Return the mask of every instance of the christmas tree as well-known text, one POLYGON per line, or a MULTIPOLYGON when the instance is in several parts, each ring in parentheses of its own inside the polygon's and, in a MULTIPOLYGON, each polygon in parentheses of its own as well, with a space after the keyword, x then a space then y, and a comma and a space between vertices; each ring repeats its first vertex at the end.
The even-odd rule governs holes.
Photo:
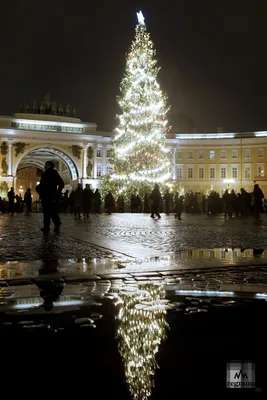
POLYGON ((146 400, 151 394, 154 383, 153 378, 155 371, 158 367, 156 359, 156 355, 159 350, 161 342, 166 339, 168 326, 166 319, 166 304, 168 301, 164 299, 165 295, 164 289, 160 286, 149 285, 140 285, 138 289, 131 294, 120 295, 124 303, 119 316, 121 321, 118 330, 117 336, 119 343, 119 351, 123 360, 125 368, 125 376, 128 383, 130 392, 135 400, 146 400))
POLYGON ((154 183, 162 183, 170 178, 170 161, 165 149, 165 139, 168 128, 168 123, 166 116, 168 110, 166 97, 161 90, 156 78, 160 69, 156 66, 155 51, 144 21, 143 15, 139 11, 134 41, 127 56, 125 74, 121 83, 118 101, 121 113, 118 117, 119 122, 115 131, 114 142, 114 172, 106 181, 103 186, 112 186, 114 194, 131 192, 135 190, 142 194, 146 191, 150 191, 154 183))

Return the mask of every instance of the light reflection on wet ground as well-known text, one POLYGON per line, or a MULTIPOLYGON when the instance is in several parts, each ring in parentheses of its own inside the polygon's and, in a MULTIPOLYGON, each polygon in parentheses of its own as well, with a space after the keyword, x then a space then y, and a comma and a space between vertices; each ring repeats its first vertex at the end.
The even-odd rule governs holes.
POLYGON ((74 278, 87 279, 98 279, 102 278, 113 279, 125 279, 146 280, 151 278, 160 279, 165 276, 165 280, 170 275, 175 276, 176 272, 181 273, 191 272, 192 274, 199 270, 206 270, 206 277, 209 270, 213 275, 213 271, 218 269, 225 274, 233 268, 240 270, 245 267, 249 273, 251 268, 258 268, 267 266, 267 254, 266 250, 258 249, 197 249, 179 253, 175 255, 132 260, 126 257, 118 259, 95 258, 91 259, 82 258, 80 259, 52 259, 44 261, 40 260, 34 261, 14 261, 0 262, 0 282, 3 281, 37 278, 44 265, 49 265, 45 272, 46 275, 53 275, 56 271, 61 274, 63 278, 70 279, 74 278))
MULTIPOLYGON (((26 355, 35 348, 35 340, 39 339, 38 356, 47 357, 42 345, 55 346, 55 354, 68 357, 76 366, 88 359, 87 372, 99 373, 103 382, 109 382, 106 389, 102 386, 98 389, 101 393, 111 391, 116 394, 117 399, 149 399, 163 399, 166 394, 173 395, 179 389, 192 393, 192 386, 197 379, 199 392, 208 393, 215 384, 219 393, 225 390, 225 367, 227 359, 255 359, 259 369, 265 357, 265 335, 259 329, 267 309, 267 301, 256 297, 254 293, 244 293, 237 291, 219 290, 224 278, 223 273, 215 274, 202 272, 196 285, 190 273, 173 277, 173 283, 168 283, 150 276, 148 283, 118 279, 104 279, 66 282, 57 271, 53 278, 43 275, 32 281, 24 284, 14 281, 15 285, 3 286, 0 290, 0 336, 10 349, 16 348, 16 356, 27 348, 26 355), (213 369, 209 373, 213 382, 207 390, 204 383, 206 370, 211 365, 218 368, 218 376, 214 375, 213 369), (24 345, 18 348, 17 340, 24 345)), ((254 280, 258 284, 262 272, 267 273, 261 270, 246 272, 232 271, 227 274, 229 283, 238 285, 246 279, 254 280)), ((65 379, 69 372, 70 379, 74 380, 75 370, 70 371, 62 366, 65 379)), ((80 380, 84 372, 80 368, 79 373, 80 380)))
POLYGON ((182 253, 178 256, 148 259, 142 261, 116 260, 57 260, 29 262, 14 262, 2 263, 0 267, 0 336, 11 354, 6 361, 8 367, 14 367, 12 360, 23 359, 23 368, 29 371, 36 362, 36 348, 39 359, 51 362, 45 348, 46 344, 52 353, 52 366, 60 364, 64 372, 64 382, 68 379, 72 382, 86 382, 89 375, 94 385, 98 382, 98 397, 115 395, 117 399, 162 399, 177 394, 177 390, 192 394, 197 387, 198 393, 213 393, 214 387, 219 394, 225 391, 225 370, 227 361, 236 359, 254 360, 257 364, 258 386, 264 393, 265 387, 261 375, 266 358, 265 334, 262 325, 267 309, 267 264, 264 251, 222 249, 200 250, 182 253), (210 386, 206 387, 207 371, 209 371, 210 386), (67 365, 80 367, 67 369, 67 365), (224 251, 228 257, 221 257, 224 251), (86 362, 86 368, 81 366, 86 362))

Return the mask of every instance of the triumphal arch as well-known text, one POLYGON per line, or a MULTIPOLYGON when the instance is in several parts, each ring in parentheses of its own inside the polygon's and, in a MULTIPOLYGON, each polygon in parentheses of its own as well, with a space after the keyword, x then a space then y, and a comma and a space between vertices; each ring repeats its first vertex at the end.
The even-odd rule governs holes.
POLYGON ((13 186, 16 192, 23 194, 28 187, 34 190, 44 168, 45 161, 50 160, 54 161, 57 168, 64 180, 67 189, 74 188, 78 182, 83 184, 90 183, 93 187, 97 187, 101 178, 112 170, 109 160, 111 155, 112 143, 110 134, 98 131, 95 123, 82 122, 76 115, 75 109, 71 109, 68 105, 64 107, 46 99, 39 104, 33 102, 31 106, 21 105, 19 111, 12 116, 0 116, 0 165, 1 169, 0 184, 0 197, 6 197, 8 189, 13 186))

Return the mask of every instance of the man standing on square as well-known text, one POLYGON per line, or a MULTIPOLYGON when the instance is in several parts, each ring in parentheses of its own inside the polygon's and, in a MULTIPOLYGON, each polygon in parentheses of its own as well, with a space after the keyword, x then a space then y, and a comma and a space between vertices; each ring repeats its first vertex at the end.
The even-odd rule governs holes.
POLYGON ((49 233, 51 218, 55 226, 54 232, 59 233, 61 223, 58 211, 58 205, 61 193, 64 187, 64 182, 60 175, 54 168, 54 163, 51 161, 47 161, 45 164, 45 171, 42 176, 39 185, 37 185, 36 190, 39 195, 41 199, 42 206, 43 212, 43 222, 44 226, 41 230, 45 233, 49 233))

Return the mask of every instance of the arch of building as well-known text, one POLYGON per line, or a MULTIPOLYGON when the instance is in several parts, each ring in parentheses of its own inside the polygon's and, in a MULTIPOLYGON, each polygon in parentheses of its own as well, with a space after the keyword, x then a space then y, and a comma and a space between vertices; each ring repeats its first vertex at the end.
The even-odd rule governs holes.
POLYGON ((34 160, 35 161, 26 160, 28 159, 23 159, 23 160, 19 165, 16 172, 17 172, 24 169, 32 167, 35 167, 43 171, 45 170, 44 165, 44 163, 40 161, 34 160))
MULTIPOLYGON (((82 178, 82 173, 81 168, 77 164, 70 153, 64 149, 64 151, 59 147, 55 146, 51 147, 47 145, 39 145, 32 147, 24 152, 16 161, 13 167, 13 174, 15 177, 20 164, 35 164, 36 166, 37 161, 31 162, 29 159, 31 155, 34 156, 34 151, 44 151, 51 154, 58 156, 68 167, 71 175, 72 181, 76 181, 82 178)), ((44 165, 37 165, 43 170, 44 165)))

